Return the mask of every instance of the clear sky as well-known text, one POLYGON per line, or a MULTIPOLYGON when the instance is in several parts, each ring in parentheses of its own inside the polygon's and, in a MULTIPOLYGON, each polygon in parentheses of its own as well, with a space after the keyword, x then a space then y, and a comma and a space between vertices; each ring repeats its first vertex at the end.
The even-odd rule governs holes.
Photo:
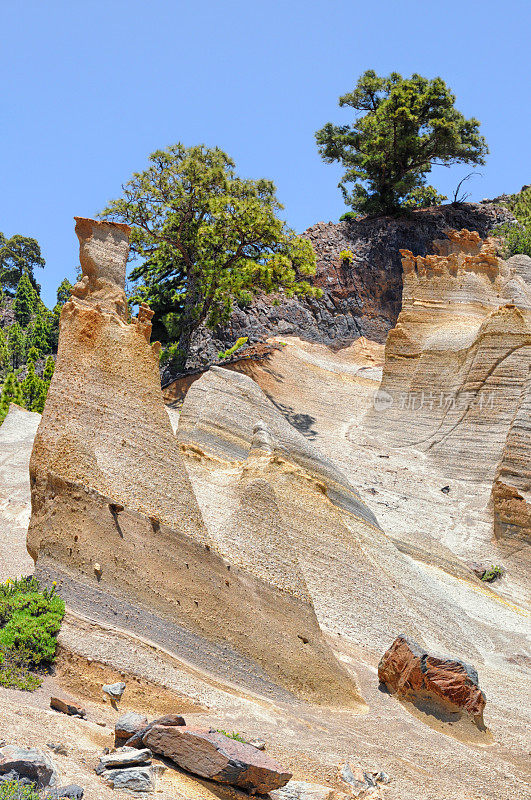
MULTIPOLYGON (((54 304, 56 287, 64 275, 73 278, 78 252, 72 216, 95 216, 135 170, 144 169, 148 153, 173 143, 218 145, 232 156, 242 176, 273 178, 288 221, 299 232, 319 220, 336 220, 345 209, 337 185, 341 168, 323 164, 317 153, 313 133, 327 121, 347 121, 349 111, 337 109, 337 96, 351 90, 360 74, 370 67, 382 75, 394 71, 443 77, 457 96, 457 106, 465 115, 480 118, 491 152, 481 174, 466 185, 475 200, 515 191, 531 180, 530 28, 531 14, 529 0, 480 1, 434 0, 221 0, 93 0, 89 3, 76 0, 1 0, 0 7, 2 100, 0 230, 9 236, 18 233, 38 238, 48 265, 38 276, 46 303, 54 304)), ((469 170, 466 165, 437 170, 433 183, 447 195, 469 170)))

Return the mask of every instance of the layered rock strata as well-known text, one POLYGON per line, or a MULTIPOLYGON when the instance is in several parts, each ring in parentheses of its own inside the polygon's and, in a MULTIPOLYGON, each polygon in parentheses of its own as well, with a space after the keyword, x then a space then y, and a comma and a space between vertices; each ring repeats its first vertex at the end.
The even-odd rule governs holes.
POLYGON ((482 240, 478 232, 449 231, 447 239, 433 242, 438 254, 422 257, 402 249, 404 278, 403 305, 397 324, 390 332, 386 343, 383 376, 372 413, 366 417, 367 429, 377 436, 385 433, 390 445, 398 447, 409 446, 422 450, 450 476, 494 487, 492 497, 498 537, 525 537, 529 532, 529 513, 527 502, 530 485, 529 371, 531 366, 531 287, 529 281, 531 259, 520 255, 503 262, 497 255, 495 240, 482 240))
MULTIPOLYGON (((354 682, 334 657, 320 631, 311 602, 295 561, 281 588, 244 570, 220 553, 205 527, 162 401, 158 369, 158 345, 149 345, 151 311, 142 305, 137 318, 128 323, 124 286, 129 231, 127 226, 78 218, 76 224, 83 275, 62 311, 57 365, 31 457, 32 514, 28 535, 28 549, 36 562, 36 574, 44 579, 57 580, 70 608, 105 622, 122 626, 153 640, 204 669, 251 689, 289 700, 291 691, 320 702, 356 703, 360 699, 354 682)), ((273 556, 265 541, 256 545, 256 560, 265 562, 273 556)))
MULTIPOLYGON (((341 469, 286 420, 250 377, 214 366, 191 386, 185 399, 177 432, 188 469, 209 533, 219 552, 244 569, 280 588, 288 581, 295 586, 294 563, 300 565, 303 580, 297 586, 298 593, 309 592, 321 626, 371 650, 384 650, 401 629, 421 643, 435 642, 438 648, 479 659, 480 639, 452 595, 442 597, 432 577, 395 546, 341 469), (271 554, 266 560, 258 557, 259 542, 263 542, 262 550, 271 554)), ((452 571, 462 578, 472 575, 453 557, 452 571)), ((361 450, 357 454, 363 471, 365 454, 361 450)))

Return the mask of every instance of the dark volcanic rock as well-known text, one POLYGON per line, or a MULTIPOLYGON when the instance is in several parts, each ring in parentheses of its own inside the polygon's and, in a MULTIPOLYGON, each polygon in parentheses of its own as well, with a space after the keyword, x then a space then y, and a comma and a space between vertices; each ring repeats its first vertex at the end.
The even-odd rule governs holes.
POLYGON ((292 776, 270 757, 250 745, 235 740, 213 730, 203 730, 184 727, 155 725, 144 737, 144 742, 152 751, 172 760, 183 769, 199 776, 246 790, 265 794, 286 784, 292 776))
POLYGON ((55 786, 57 783, 57 773, 54 765, 50 758, 40 751, 34 748, 28 749, 20 748, 13 745, 8 745, 0 749, 0 774, 15 773, 22 778, 25 778, 34 783, 40 788, 48 786, 55 786))
MULTIPOLYGON (((367 217, 357 221, 317 223, 302 234, 312 242, 317 256, 317 270, 312 282, 324 291, 321 299, 288 299, 281 295, 273 297, 258 296, 247 309, 235 308, 229 324, 212 332, 201 327, 196 334, 187 366, 192 369, 216 362, 218 352, 233 344, 239 337, 246 336, 251 344, 261 341, 269 336, 297 335, 304 339, 339 347, 347 345, 362 335, 383 343, 389 330, 395 325, 401 305, 402 275, 400 249, 408 249, 419 255, 433 254, 432 241, 443 237, 447 229, 462 229, 477 230, 483 238, 497 225, 514 218, 506 209, 488 203, 466 204, 448 205, 411 212, 399 217, 367 217), (338 254, 347 249, 354 255, 352 263, 342 262, 338 254)), ((163 376, 163 384, 168 383, 172 376, 167 371, 163 376)))
POLYGON ((433 705, 447 712, 462 712, 468 714, 479 727, 483 727, 483 712, 486 701, 484 693, 479 689, 477 672, 474 667, 458 660, 431 655, 413 641, 402 635, 397 637, 378 665, 378 678, 389 690, 402 698, 416 703, 433 705))

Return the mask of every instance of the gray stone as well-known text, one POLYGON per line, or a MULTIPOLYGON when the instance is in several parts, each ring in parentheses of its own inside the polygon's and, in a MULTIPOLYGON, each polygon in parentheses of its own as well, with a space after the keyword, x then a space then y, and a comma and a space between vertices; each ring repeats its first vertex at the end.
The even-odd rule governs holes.
POLYGON ((115 789, 127 789, 131 791, 146 792, 153 792, 155 788, 153 769, 149 767, 141 767, 121 768, 105 771, 105 779, 112 784, 115 789))
POLYGON ((342 781, 348 785, 350 793, 355 797, 359 797, 370 790, 376 789, 376 783, 371 773, 365 771, 359 767, 354 767, 348 763, 344 763, 339 769, 339 776, 342 781))
POLYGON ((60 743, 47 742, 47 747, 57 754, 59 755, 68 756, 68 750, 65 746, 60 743))
POLYGON ((247 743, 259 750, 264 751, 266 748, 266 744, 267 743, 262 740, 252 740, 247 743))
POLYGON ((335 790, 327 786, 301 781, 289 781, 284 787, 274 790, 269 793, 271 800, 333 800, 347 800, 348 795, 336 792, 335 790))
POLYGON ((114 701, 120 700, 125 690, 126 686, 125 682, 113 683, 115 684, 105 685, 102 686, 102 691, 111 697, 114 701))
POLYGON ((78 785, 74 784, 73 784, 55 789, 45 797, 45 800, 59 800, 59 798, 71 800, 82 800, 84 796, 84 789, 78 785))
POLYGON ((12 745, 8 745, 0 749, 0 775, 12 772, 37 784, 39 788, 58 785, 58 778, 57 771, 53 762, 47 755, 34 748, 26 749, 12 745))
POLYGON ((101 755, 99 764, 96 768, 97 774, 102 774, 104 770, 113 768, 137 766, 150 764, 152 756, 151 752, 148 748, 142 749, 138 749, 131 747, 122 747, 109 754, 101 755))

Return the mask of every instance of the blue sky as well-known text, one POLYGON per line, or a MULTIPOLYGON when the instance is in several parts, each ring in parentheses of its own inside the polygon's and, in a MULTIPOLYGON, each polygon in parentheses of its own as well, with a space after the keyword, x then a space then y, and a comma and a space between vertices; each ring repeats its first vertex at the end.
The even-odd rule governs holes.
MULTIPOLYGON (((0 3, 2 97, 3 101, 1 161, 0 228, 6 235, 18 233, 38 238, 48 265, 39 275, 45 302, 54 304, 56 287, 64 276, 73 277, 78 254, 72 216, 95 216, 135 170, 144 169, 148 153, 177 141, 221 146, 233 157, 242 176, 273 178, 289 224, 299 231, 320 220, 336 220, 345 209, 337 185, 341 169, 322 163, 315 148, 314 131, 326 122, 348 120, 348 111, 337 109, 337 96, 351 90, 360 74, 369 67, 384 75, 392 71, 443 77, 457 96, 457 107, 468 116, 479 117, 491 151, 481 176, 467 183, 474 200, 514 191, 531 182, 529 33, 531 18, 528 1, 480 2, 389 0, 370 2, 335 0, 237 0, 189 2, 166 0, 18 1, 0 3)), ((469 170, 465 165, 436 171, 433 182, 447 195, 469 170)))

